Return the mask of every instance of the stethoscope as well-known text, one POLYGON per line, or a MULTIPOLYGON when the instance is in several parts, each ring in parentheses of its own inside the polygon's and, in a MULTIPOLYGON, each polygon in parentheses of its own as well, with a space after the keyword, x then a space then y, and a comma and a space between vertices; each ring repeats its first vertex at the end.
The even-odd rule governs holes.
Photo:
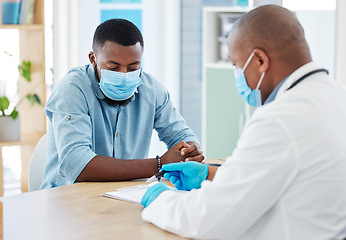
POLYGON ((304 75, 293 83, 286 91, 287 91, 293 88, 294 87, 302 81, 308 77, 319 72, 326 72, 324 73, 329 74, 329 71, 326 69, 319 69, 312 71, 304 75))

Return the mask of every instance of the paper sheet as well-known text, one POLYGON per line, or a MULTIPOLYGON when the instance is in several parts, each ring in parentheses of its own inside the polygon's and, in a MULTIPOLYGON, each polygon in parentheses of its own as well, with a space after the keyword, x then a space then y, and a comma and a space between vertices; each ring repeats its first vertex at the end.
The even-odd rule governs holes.
POLYGON ((119 189, 116 190, 116 191, 104 193, 103 196, 121 200, 132 202, 136 203, 141 204, 141 200, 147 189, 152 186, 158 183, 159 182, 154 182, 150 184, 143 184, 125 188, 119 189))
MULTIPOLYGON (((158 181, 158 180, 154 174, 153 176, 147 179, 146 182, 151 182, 158 181)), ((162 176, 160 181, 167 181, 169 180, 163 177, 162 176)))

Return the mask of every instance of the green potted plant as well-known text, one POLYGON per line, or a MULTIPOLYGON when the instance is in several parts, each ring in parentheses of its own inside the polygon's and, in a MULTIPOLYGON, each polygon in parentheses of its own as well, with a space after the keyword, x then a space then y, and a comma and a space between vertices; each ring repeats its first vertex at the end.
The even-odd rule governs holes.
MULTIPOLYGON (((20 136, 20 125, 18 109, 19 105, 25 100, 29 101, 31 105, 37 104, 42 105, 41 101, 39 97, 36 93, 31 93, 34 91, 29 91, 24 97, 20 99, 18 103, 10 110, 10 103, 9 99, 5 96, 0 96, 0 141, 14 141, 19 140, 20 136)), ((26 81, 31 82, 31 61, 24 61, 17 67, 21 75, 26 81)))

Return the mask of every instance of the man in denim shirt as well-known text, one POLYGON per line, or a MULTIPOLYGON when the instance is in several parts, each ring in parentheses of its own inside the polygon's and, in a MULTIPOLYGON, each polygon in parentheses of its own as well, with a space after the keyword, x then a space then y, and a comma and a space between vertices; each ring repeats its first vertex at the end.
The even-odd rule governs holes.
POLYGON ((157 173, 161 165, 172 162, 189 161, 197 161, 201 162, 204 158, 198 144, 198 140, 194 134, 187 126, 181 115, 173 107, 169 94, 163 85, 141 70, 141 62, 144 44, 141 33, 134 24, 126 20, 120 19, 111 19, 99 25, 95 32, 93 42, 93 52, 89 52, 89 59, 91 64, 73 69, 58 83, 47 103, 45 112, 49 120, 48 135, 48 156, 41 188, 48 188, 70 184, 82 181, 113 181, 126 180, 149 177, 157 173), (169 150, 164 154, 155 158, 147 159, 153 129, 157 130, 160 140, 164 142, 169 150))

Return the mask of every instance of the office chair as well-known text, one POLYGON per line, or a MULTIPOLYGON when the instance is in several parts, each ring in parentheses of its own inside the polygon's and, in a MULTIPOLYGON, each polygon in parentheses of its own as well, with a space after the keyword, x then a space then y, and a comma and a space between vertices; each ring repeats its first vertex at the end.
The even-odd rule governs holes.
POLYGON ((41 137, 41 138, 36 146, 30 162, 29 171, 29 191, 32 191, 39 190, 41 183, 42 183, 43 173, 46 161, 47 156, 47 136, 46 134, 41 137))

